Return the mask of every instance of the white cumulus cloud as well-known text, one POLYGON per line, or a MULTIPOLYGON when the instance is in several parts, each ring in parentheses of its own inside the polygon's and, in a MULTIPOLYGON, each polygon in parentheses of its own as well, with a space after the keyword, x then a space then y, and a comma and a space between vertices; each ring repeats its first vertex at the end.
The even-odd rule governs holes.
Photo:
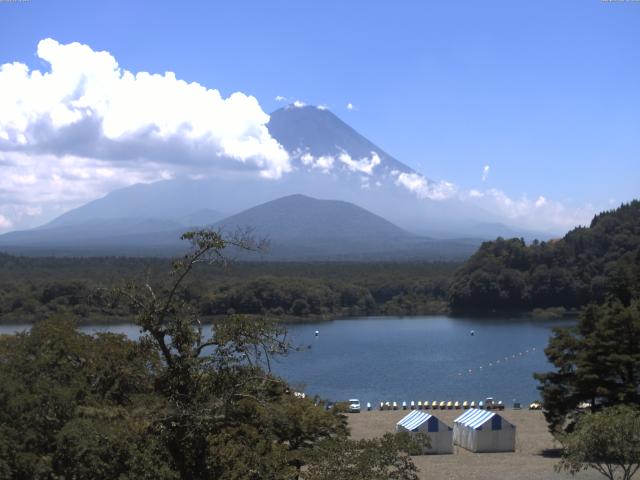
POLYGON ((341 164, 349 171, 371 176, 376 166, 380 165, 381 161, 379 155, 375 152, 371 152, 371 157, 366 157, 358 159, 353 159, 350 154, 343 150, 337 157, 332 155, 326 155, 315 157, 309 152, 302 153, 298 151, 294 154, 304 166, 319 170, 324 173, 328 173, 335 167, 336 163, 341 164))
POLYGON ((335 157, 327 155, 315 157, 308 152, 306 152, 300 155, 298 151, 299 158, 302 164, 307 167, 319 170, 324 173, 329 173, 332 169, 335 162, 335 157))
POLYGON ((487 210, 498 214, 514 224, 524 226, 531 229, 542 231, 562 232, 579 225, 587 225, 597 210, 591 205, 571 206, 565 203, 551 200, 543 196, 531 199, 525 195, 516 198, 512 198, 500 189, 493 188, 485 191, 471 190, 465 195, 461 195, 462 200, 473 201, 487 210))
POLYGON ((518 226, 541 232, 545 231, 556 233, 566 231, 578 225, 588 224, 597 210, 591 205, 571 206, 566 203, 551 200, 541 195, 531 199, 524 195, 518 198, 512 198, 503 191, 495 188, 484 190, 473 189, 466 191, 459 188, 453 183, 445 181, 434 182, 417 173, 400 172, 394 169, 391 174, 396 184, 412 192, 419 198, 440 201, 454 198, 462 202, 476 205, 505 219, 506 224, 518 226))
POLYGON ((113 161, 150 160, 163 163, 189 163, 203 165, 233 161, 256 168, 265 176, 277 178, 290 169, 288 154, 270 135, 266 126, 269 119, 254 97, 237 92, 224 99, 217 90, 177 79, 174 73, 154 74, 143 72, 134 73, 120 68, 115 58, 107 52, 96 52, 86 45, 75 43, 63 45, 52 39, 39 41, 37 55, 50 65, 50 72, 32 71, 24 64, 16 62, 0 66, 0 150, 76 155, 113 161))
POLYGON ((348 153, 343 151, 338 157, 339 161, 346 165, 349 170, 362 173, 369 175, 373 173, 374 168, 380 164, 381 160, 379 156, 376 152, 371 152, 371 157, 367 159, 367 157, 356 160, 351 157, 348 153))
POLYGON ((481 180, 484 182, 488 178, 490 167, 489 165, 485 165, 483 168, 483 170, 481 180))
POLYGON ((396 184, 401 186, 414 193, 420 198, 424 199, 439 200, 445 200, 455 196, 457 192, 457 188, 453 183, 445 181, 434 182, 427 179, 423 176, 417 173, 411 173, 395 171, 391 173, 396 177, 396 184))
MULTIPOLYGON (((237 92, 225 98, 217 90, 179 79, 171 72, 164 73, 132 72, 122 68, 109 52, 94 50, 80 43, 61 44, 53 39, 44 39, 37 45, 37 55, 49 68, 39 71, 17 61, 0 66, 0 191, 2 226, 21 223, 16 216, 29 216, 20 207, 27 197, 41 199, 45 192, 59 192, 64 196, 59 200, 48 194, 50 201, 70 206, 69 198, 74 196, 76 206, 107 192, 110 188, 182 174, 195 175, 236 170, 255 172, 266 178, 278 178, 291 169, 289 154, 269 133, 267 126, 269 118, 253 96, 237 92)), ((29 200, 30 213, 36 207, 48 212, 54 205, 37 206, 29 200)))

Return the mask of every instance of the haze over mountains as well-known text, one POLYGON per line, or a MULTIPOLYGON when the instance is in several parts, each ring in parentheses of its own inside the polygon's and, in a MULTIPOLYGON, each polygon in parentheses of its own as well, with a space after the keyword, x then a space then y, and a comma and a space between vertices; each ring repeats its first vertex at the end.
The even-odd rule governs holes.
MULTIPOLYGON (((229 234, 248 229, 256 239, 266 239, 269 244, 268 251, 262 254, 233 253, 241 258, 251 259, 311 261, 326 260, 407 260, 411 259, 446 260, 459 260, 469 257, 479 245, 476 240, 437 240, 411 234, 379 216, 348 202, 332 200, 321 200, 302 195, 290 195, 251 208, 216 222, 212 221, 196 225, 171 221, 140 221, 129 219, 110 219, 79 224, 67 224, 35 231, 12 232, 1 237, 2 249, 14 253, 66 255, 120 255, 151 256, 179 255, 186 246, 178 239, 184 231, 199 226, 208 226, 229 234)), ((214 211, 210 220, 216 219, 214 211)))
POLYGON ((24 253, 82 254, 173 254, 179 246, 176 239, 186 228, 208 225, 223 226, 252 226, 272 239, 272 258, 295 259, 357 258, 386 252, 393 258, 460 258, 470 254, 481 239, 491 239, 497 236, 524 236, 531 239, 535 234, 505 225, 503 219, 455 196, 446 196, 447 184, 426 179, 358 133, 326 108, 289 106, 273 112, 268 126, 270 134, 289 152, 294 170, 277 180, 262 178, 254 172, 242 171, 201 179, 182 178, 123 188, 64 214, 45 225, 35 229, 0 235, 0 250, 24 253), (472 240, 440 241, 435 240, 467 238, 472 240), (309 197, 335 201, 326 203, 309 197))

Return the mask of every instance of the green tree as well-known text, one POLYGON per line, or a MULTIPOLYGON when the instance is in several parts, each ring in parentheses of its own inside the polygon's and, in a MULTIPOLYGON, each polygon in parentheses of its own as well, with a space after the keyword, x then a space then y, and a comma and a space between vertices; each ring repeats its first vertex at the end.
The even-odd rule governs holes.
POLYGON ((240 235, 227 240, 214 230, 186 233, 182 238, 191 242, 191 251, 173 265, 172 280, 167 287, 154 288, 151 284, 139 285, 131 284, 119 291, 129 302, 144 333, 141 343, 154 345, 161 354, 163 366, 158 375, 157 393, 166 399, 166 407, 155 426, 171 457, 171 463, 182 479, 232 479, 239 478, 274 479, 289 478, 300 466, 301 459, 296 450, 311 447, 315 441, 344 431, 341 415, 310 407, 309 400, 291 398, 285 383, 271 374, 270 356, 288 352, 285 329, 261 318, 240 316, 217 321, 207 334, 199 322, 198 313, 184 298, 183 283, 198 263, 224 261, 223 250, 229 247, 251 249, 258 248, 250 238, 240 235), (292 413, 293 417, 283 418, 282 411, 292 413))
POLYGON ((640 301, 636 300, 625 306, 620 300, 613 299, 601 306, 592 305, 585 309, 576 328, 556 330, 545 352, 556 370, 534 376, 539 380, 546 418, 553 432, 572 428, 581 402, 589 403, 593 411, 601 407, 622 404, 640 404, 640 301))
POLYGON ((562 459, 556 470, 567 470, 572 474, 591 468, 597 471, 610 480, 630 480, 640 468, 640 410, 627 406, 618 406, 605 409, 600 412, 582 415, 578 420, 573 432, 558 436, 564 448, 562 459))
POLYGON ((478 250, 455 274, 449 290, 450 304, 453 310, 511 308, 528 309, 554 307, 580 308, 591 302, 600 303, 605 302, 607 294, 613 294, 626 305, 640 294, 640 201, 635 200, 616 209, 596 215, 588 228, 580 227, 568 232, 563 238, 546 242, 535 241, 526 246, 522 239, 507 239, 499 238, 492 242, 484 242, 478 250))
POLYGON ((305 480, 417 480, 417 469, 409 454, 421 454, 424 443, 428 445, 427 437, 413 438, 406 432, 396 434, 389 433, 378 439, 366 440, 353 440, 344 437, 330 438, 320 443, 313 451, 307 469, 301 476, 305 480))
MULTIPOLYGON (((94 337, 78 332, 73 322, 62 317, 35 324, 31 331, 9 336, 0 336, 0 453, 0 479, 45 479, 68 475, 69 464, 60 457, 58 449, 64 431, 70 434, 70 426, 92 409, 101 410, 106 418, 120 418, 123 411, 130 411, 128 425, 141 425, 137 419, 143 415, 136 406, 143 404, 146 409, 153 409, 157 402, 153 393, 153 371, 158 359, 154 352, 119 335, 99 334, 94 337)), ((114 478, 100 475, 101 468, 96 468, 95 479, 114 478)), ((76 437, 84 442, 85 437, 80 435, 76 437)), ((91 460, 100 457, 90 455, 91 460)), ((92 464, 87 460, 87 469, 92 464)))

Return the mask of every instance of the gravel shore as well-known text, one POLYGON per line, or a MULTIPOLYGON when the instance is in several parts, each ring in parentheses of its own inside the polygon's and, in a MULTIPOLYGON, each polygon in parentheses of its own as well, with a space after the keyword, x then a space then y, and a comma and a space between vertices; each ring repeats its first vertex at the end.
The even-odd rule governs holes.
MULTIPOLYGON (((460 479, 487 480, 509 479, 520 480, 568 479, 587 480, 603 478, 595 471, 582 472, 574 477, 568 474, 554 472, 554 465, 558 463, 558 445, 548 431, 542 412, 525 410, 507 410, 499 412, 507 420, 516 426, 516 451, 508 453, 473 453, 454 445, 454 454, 419 456, 414 457, 414 461, 420 470, 420 478, 434 480, 456 480, 460 479)), ((410 411, 375 411, 348 414, 353 439, 370 438, 380 436, 387 432, 394 431, 396 423, 410 411)), ((461 414, 463 410, 427 410, 452 427, 454 419, 461 414)))

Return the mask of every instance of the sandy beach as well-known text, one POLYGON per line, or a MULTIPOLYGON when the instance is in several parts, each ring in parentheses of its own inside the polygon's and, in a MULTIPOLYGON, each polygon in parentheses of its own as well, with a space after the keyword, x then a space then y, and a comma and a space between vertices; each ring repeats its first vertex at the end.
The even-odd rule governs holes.
MULTIPOLYGON (((463 479, 486 480, 509 479, 526 480, 563 479, 574 478, 580 480, 588 480, 602 478, 600 474, 594 471, 582 472, 574 477, 565 473, 556 473, 553 466, 558 463, 557 444, 549 433, 542 412, 525 410, 506 410, 498 413, 517 427, 516 442, 516 451, 508 453, 473 453, 456 446, 452 455, 427 455, 414 457, 414 461, 420 470, 420 478, 434 480, 454 480, 463 479)), ((409 411, 375 411, 349 414, 349 424, 354 439, 372 438, 394 430, 396 423, 409 411)), ((453 420, 463 412, 460 410, 427 410, 452 427, 453 420)))

